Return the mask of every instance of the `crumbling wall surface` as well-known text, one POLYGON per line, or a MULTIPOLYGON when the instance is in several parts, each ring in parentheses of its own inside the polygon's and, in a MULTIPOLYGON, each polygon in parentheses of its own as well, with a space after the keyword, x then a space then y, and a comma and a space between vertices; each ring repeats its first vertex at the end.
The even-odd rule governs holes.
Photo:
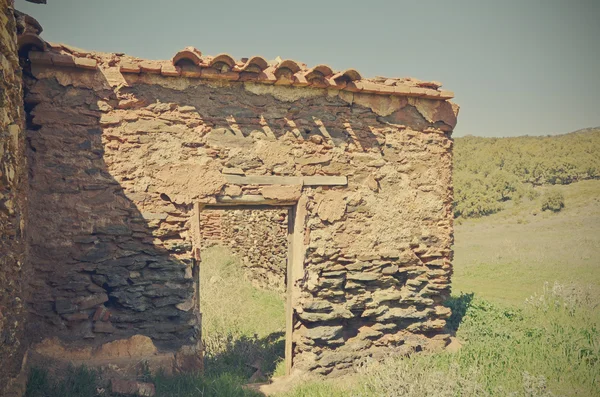
POLYGON ((200 221, 201 247, 205 248, 215 245, 227 246, 241 261, 244 269, 244 276, 258 287, 283 293, 286 289, 286 277, 288 249, 288 209, 224 209, 205 210, 200 213, 200 221))
POLYGON ((208 78, 163 76, 153 63, 132 67, 117 55, 97 55, 71 51, 77 58, 65 53, 51 62, 43 56, 31 57, 34 63, 27 98, 35 131, 29 131, 31 166, 31 215, 39 226, 31 239, 32 259, 40 276, 31 306, 48 333, 76 343, 96 344, 138 333, 150 336, 161 348, 173 349, 197 339, 194 297, 193 259, 198 257, 202 231, 197 211, 203 206, 248 203, 297 204, 296 236, 300 235, 304 254, 299 273, 294 273, 292 293, 294 367, 324 374, 349 370, 356 361, 393 352, 406 353, 445 345, 448 336, 443 327, 450 312, 442 303, 449 295, 452 252, 451 131, 456 122, 457 107, 441 97, 420 97, 404 86, 404 94, 394 94, 396 81, 381 81, 382 92, 372 93, 314 87, 294 87, 214 79, 220 72, 201 73, 208 78), (346 186, 320 186, 308 179, 314 176, 347 176, 346 186), (285 186, 242 182, 248 176, 287 177, 278 181, 285 186))
POLYGON ((24 117, 21 74, 17 48, 16 24, 11 0, 0 0, 0 362, 3 366, 0 370, 0 395, 7 392, 12 383, 12 378, 19 372, 27 345, 24 339, 24 325, 25 315, 23 293, 24 295, 25 248, 23 230, 25 215, 26 174, 23 131, 24 117))

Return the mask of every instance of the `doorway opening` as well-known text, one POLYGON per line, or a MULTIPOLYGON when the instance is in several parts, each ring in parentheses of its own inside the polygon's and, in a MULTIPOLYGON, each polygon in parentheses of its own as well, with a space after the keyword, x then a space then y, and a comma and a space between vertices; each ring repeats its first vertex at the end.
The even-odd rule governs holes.
POLYGON ((198 267, 199 305, 202 322, 202 338, 204 346, 205 371, 217 374, 227 373, 247 379, 251 382, 262 382, 270 378, 288 374, 291 367, 292 354, 291 333, 292 328, 290 275, 294 229, 295 206, 262 205, 224 206, 215 205, 199 208, 198 215, 200 258, 198 267))

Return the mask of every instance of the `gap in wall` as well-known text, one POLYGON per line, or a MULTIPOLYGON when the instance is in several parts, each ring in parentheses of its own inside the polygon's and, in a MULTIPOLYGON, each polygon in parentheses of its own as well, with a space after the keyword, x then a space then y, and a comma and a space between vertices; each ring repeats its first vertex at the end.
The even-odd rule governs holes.
POLYGON ((199 267, 200 289, 200 310, 202 314, 202 332, 205 349, 206 370, 220 374, 229 373, 257 382, 285 374, 284 352, 286 324, 286 286, 288 258, 290 209, 286 207, 251 207, 247 208, 216 208, 204 209, 200 214, 201 246, 201 258, 199 267))

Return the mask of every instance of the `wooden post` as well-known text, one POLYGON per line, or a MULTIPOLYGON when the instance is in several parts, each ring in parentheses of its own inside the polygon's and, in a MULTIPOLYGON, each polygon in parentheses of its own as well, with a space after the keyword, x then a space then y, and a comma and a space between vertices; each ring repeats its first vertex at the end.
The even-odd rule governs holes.
POLYGON ((286 272, 286 317, 285 348, 285 376, 290 375, 292 367, 293 345, 292 341, 293 327, 293 301, 292 303, 293 278, 292 273, 294 257, 294 249, 295 221, 296 205, 288 210, 288 250, 286 272))

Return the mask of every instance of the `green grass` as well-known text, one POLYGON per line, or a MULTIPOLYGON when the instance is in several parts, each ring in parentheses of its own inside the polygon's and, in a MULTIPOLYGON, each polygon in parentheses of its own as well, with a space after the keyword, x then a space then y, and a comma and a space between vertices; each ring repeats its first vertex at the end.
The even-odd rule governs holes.
POLYGON ((102 389, 99 385, 101 382, 99 372, 82 366, 77 368, 69 367, 60 379, 53 378, 46 369, 34 368, 30 371, 27 386, 25 397, 56 397, 60 396, 81 397, 93 397, 98 395, 99 388, 102 389))
POLYGON ((482 218, 463 221, 455 226, 455 249, 453 287, 454 292, 474 292, 479 296, 495 302, 510 304, 520 304, 531 294, 542 286, 545 281, 591 285, 600 297, 600 180, 590 180, 553 188, 561 191, 565 197, 565 208, 557 213, 541 210, 541 198, 530 202, 526 202, 497 214, 482 218))
POLYGON ((248 380, 259 366, 262 374, 256 381, 263 381, 274 374, 279 375, 284 369, 285 298, 276 292, 255 288, 244 276, 240 260, 233 255, 227 248, 216 246, 203 251, 200 274, 202 325, 202 333, 205 346, 205 367, 208 375, 218 376, 224 372, 248 380))
MULTIPOLYGON (((69 368, 59 377, 53 377, 47 369, 33 368, 30 372, 25 397, 117 397, 121 396, 110 392, 110 380, 102 378, 102 372, 82 366, 75 368, 69 368)), ((207 376, 201 377, 193 375, 166 376, 162 374, 139 379, 143 381, 150 381, 155 384, 157 397, 220 397, 224 396, 257 397, 261 396, 261 394, 242 388, 245 379, 227 373, 216 376, 207 376)))
POLYGON ((200 270, 201 310, 203 317, 202 329, 204 338, 227 331, 239 335, 264 337, 274 332, 283 331, 285 327, 285 298, 276 292, 257 288, 244 278, 244 273, 240 260, 233 255, 230 250, 224 247, 215 246, 203 251, 200 270))
POLYGON ((230 374, 232 373, 225 372, 220 375, 208 376, 186 375, 170 376, 158 375, 152 379, 156 387, 156 397, 220 397, 224 396, 255 397, 263 396, 262 394, 246 389, 242 387, 246 379, 230 374))

